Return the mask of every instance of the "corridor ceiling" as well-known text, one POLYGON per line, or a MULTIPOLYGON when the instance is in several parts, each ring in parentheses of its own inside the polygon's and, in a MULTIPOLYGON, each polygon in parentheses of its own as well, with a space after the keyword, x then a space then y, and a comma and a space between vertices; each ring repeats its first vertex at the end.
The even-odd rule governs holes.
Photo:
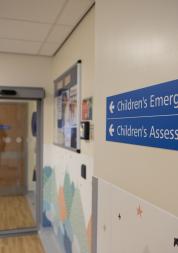
POLYGON ((0 0, 0 52, 26 54, 35 55, 52 56, 64 41, 95 1, 93 0, 0 0))

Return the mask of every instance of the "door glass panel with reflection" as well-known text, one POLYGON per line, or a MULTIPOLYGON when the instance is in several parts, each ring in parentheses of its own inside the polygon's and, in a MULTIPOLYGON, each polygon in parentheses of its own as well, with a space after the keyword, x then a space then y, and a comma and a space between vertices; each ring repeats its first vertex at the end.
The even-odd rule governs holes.
POLYGON ((36 110, 36 102, 32 101, 5 101, 0 101, 0 218, 0 230, 10 230, 35 227, 36 225, 36 141, 35 130, 32 135, 32 124, 34 130, 36 126, 34 121, 32 122, 32 116, 36 110))

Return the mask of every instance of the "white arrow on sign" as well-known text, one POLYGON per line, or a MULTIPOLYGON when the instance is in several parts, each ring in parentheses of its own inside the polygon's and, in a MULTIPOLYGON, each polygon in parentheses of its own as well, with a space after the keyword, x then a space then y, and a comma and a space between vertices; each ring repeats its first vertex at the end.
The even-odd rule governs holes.
POLYGON ((114 132, 113 124, 111 124, 109 128, 109 132, 112 137, 114 132))
POLYGON ((113 111, 115 108, 113 101, 112 100, 109 107, 110 113, 113 113, 113 111))

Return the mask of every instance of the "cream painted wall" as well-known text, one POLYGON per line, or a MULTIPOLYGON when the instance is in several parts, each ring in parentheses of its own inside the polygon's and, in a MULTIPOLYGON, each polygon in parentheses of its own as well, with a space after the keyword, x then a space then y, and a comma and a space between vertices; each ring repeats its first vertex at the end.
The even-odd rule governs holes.
MULTIPOLYGON (((48 57, 41 57, 21 55, 9 54, 0 54, 0 85, 15 86, 32 86, 41 87, 45 88, 46 92, 46 97, 44 101, 44 142, 47 143, 51 142, 52 138, 52 127, 50 118, 51 116, 51 96, 52 98, 51 91, 51 64, 52 60, 48 57)), ((32 107, 32 103, 34 108, 36 107, 36 102, 30 102, 29 104, 28 127, 29 125, 28 132, 28 136, 30 141, 28 147, 28 190, 35 190, 35 184, 32 180, 33 171, 35 166, 35 138, 31 136, 31 119, 32 107)))
MULTIPOLYGON (((65 71, 80 59, 82 60, 81 93, 82 99, 88 97, 93 96, 94 74, 94 9, 92 9, 80 24, 73 34, 67 41, 57 55, 53 58, 53 65, 52 69, 53 71, 52 75, 54 81, 58 77, 65 71)), ((93 156, 93 138, 89 141, 81 140, 81 152, 85 154, 93 156)), ((52 88, 53 91, 53 85, 52 88)))
POLYGON ((177 152, 160 149, 108 142, 105 141, 105 123, 106 97, 112 95, 136 89, 169 80, 173 80, 178 78, 178 17, 177 13, 178 5, 178 1, 157 0, 143 1, 139 0, 133 1, 109 0, 96 0, 96 29, 95 33, 96 39, 96 46, 95 50, 96 54, 96 78, 94 90, 95 106, 95 161, 94 166, 96 175, 147 200, 160 207, 178 215, 178 206, 177 202, 178 192, 177 182, 178 176, 178 156, 177 152))
POLYGON ((51 88, 51 65, 52 59, 48 57, 43 57, 31 56, 11 54, 4 54, 0 53, 0 85, 15 86, 32 86, 41 87, 45 88, 46 92, 46 98, 44 102, 44 139, 45 143, 50 143, 52 139, 52 135, 51 116, 51 105, 52 103, 50 98, 52 97, 51 88))
POLYGON ((5 54, 1 53, 0 56, 0 84, 3 85, 29 86, 34 86, 45 87, 49 84, 51 76, 50 75, 50 70, 51 58, 47 57, 30 56, 26 55, 10 54, 5 54))

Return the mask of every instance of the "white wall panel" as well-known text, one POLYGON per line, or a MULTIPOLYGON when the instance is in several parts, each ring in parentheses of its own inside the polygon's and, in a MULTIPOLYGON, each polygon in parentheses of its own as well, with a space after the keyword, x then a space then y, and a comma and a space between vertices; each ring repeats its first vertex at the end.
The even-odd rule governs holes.
POLYGON ((109 252, 116 253, 120 252, 125 253, 166 253, 172 253, 177 252, 177 246, 174 247, 174 238, 178 238, 178 219, 173 215, 135 196, 111 184, 99 179, 98 190, 98 253, 109 252), (110 229, 105 234, 106 236, 103 235, 102 231, 103 224, 110 229), (138 216, 137 210, 140 206, 142 213, 138 216), (121 218, 117 217, 120 213, 121 218), (105 214, 108 212, 109 216, 105 214))

